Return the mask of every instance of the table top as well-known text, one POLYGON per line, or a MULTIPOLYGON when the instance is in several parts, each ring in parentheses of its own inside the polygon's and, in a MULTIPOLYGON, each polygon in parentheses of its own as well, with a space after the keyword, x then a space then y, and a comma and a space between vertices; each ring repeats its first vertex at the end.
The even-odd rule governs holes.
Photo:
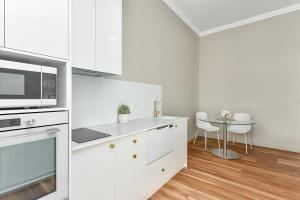
POLYGON ((224 119, 224 118, 208 116, 206 119, 201 119, 201 121, 203 121, 213 123, 220 124, 237 125, 251 125, 256 123, 252 120, 248 121, 237 121, 231 118, 224 119))

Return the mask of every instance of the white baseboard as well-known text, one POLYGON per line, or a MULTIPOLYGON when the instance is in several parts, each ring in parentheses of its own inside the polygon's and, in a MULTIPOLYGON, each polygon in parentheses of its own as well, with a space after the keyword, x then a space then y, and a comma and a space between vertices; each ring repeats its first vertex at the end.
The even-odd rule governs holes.
MULTIPOLYGON (((282 145, 273 144, 261 142, 258 142, 254 140, 253 143, 253 145, 261 147, 264 147, 269 148, 282 150, 294 152, 300 153, 300 145, 299 148, 290 147, 282 145)), ((240 143, 244 144, 244 139, 240 138, 236 138, 235 142, 240 143)), ((208 135, 208 138, 218 139, 216 135, 208 135)), ((192 137, 191 135, 188 139, 188 141, 193 141, 195 135, 192 137)), ((204 137, 204 134, 201 133, 198 135, 204 137)))

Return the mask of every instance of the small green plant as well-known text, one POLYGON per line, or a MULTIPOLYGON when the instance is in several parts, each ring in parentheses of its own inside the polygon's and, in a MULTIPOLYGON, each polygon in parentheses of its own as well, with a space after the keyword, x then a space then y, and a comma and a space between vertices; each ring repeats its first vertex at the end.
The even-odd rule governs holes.
POLYGON ((118 108, 118 114, 130 114, 130 109, 128 105, 120 105, 118 108))

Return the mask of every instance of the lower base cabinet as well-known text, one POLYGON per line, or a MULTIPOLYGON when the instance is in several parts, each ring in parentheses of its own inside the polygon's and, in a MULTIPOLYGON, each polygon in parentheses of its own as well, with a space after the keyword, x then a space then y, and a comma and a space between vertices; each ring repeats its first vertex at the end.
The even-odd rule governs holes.
POLYGON ((174 166, 172 161, 174 157, 173 154, 175 152, 170 152, 170 153, 166 155, 158 160, 155 161, 148 166, 148 182, 147 186, 148 188, 148 197, 149 197, 153 194, 168 181, 175 172, 174 170, 174 166))
POLYGON ((97 145, 73 152, 72 151, 71 188, 71 195, 70 200, 145 200, 149 198, 172 177, 179 171, 186 166, 187 158, 187 120, 174 124, 173 132, 174 138, 174 150, 168 154, 148 165, 147 164, 147 158, 148 154, 147 149, 146 132, 129 137, 107 143, 97 145))
POLYGON ((147 198, 147 195, 145 193, 145 186, 147 183, 147 145, 142 146, 122 153, 116 156, 116 177, 115 181, 116 191, 115 190, 116 196, 116 200, 142 200, 147 198))
POLYGON ((113 200, 115 192, 114 187, 114 177, 115 171, 113 166, 115 166, 115 149, 111 148, 109 144, 101 144, 103 145, 98 145, 78 151, 72 152, 72 160, 71 179, 72 183, 71 188, 71 196, 70 200, 113 200))

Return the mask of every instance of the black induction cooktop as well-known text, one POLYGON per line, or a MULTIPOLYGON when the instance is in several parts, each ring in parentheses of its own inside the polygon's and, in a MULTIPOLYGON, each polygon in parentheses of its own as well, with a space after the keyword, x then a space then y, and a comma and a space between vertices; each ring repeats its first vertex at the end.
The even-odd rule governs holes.
POLYGON ((73 129, 72 132, 72 141, 76 142, 77 143, 83 143, 88 142, 90 141, 99 139, 111 136, 111 135, 104 133, 89 129, 85 128, 80 128, 78 129, 73 129))

